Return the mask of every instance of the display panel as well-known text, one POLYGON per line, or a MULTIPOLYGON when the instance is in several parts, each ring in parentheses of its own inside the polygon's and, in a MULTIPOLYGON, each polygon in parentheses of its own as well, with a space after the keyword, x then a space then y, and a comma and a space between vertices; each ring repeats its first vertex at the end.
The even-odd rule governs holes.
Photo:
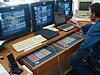
POLYGON ((48 5, 40 6, 36 6, 34 7, 35 13, 36 26, 37 25, 38 25, 50 22, 52 19, 52 5, 50 4, 48 5))
POLYGON ((25 17, 24 18, 25 14, 24 9, 20 9, 22 10, 18 10, 9 12, 0 13, 1 20, 2 28, 2 34, 7 34, 14 33, 15 32, 23 29, 26 28, 26 24, 25 17))
POLYGON ((4 39, 9 40, 10 38, 10 40, 18 37, 28 33, 30 32, 30 24, 31 26, 30 21, 29 12, 28 5, 26 4, 22 4, 24 5, 12 6, 11 6, 0 8, 1 9, 0 12, 0 22, 1 36, 0 34, 1 38, 0 39, 4 39))
POLYGON ((72 15, 72 0, 68 0, 64 2, 65 1, 62 1, 58 2, 58 10, 65 10, 65 12, 66 16, 71 15, 72 15))
POLYGON ((91 3, 92 2, 80 2, 79 5, 79 11, 89 11, 89 7, 91 3))
POLYGON ((55 12, 54 16, 55 24, 58 26, 64 24, 66 24, 65 13, 65 11, 63 10, 59 10, 61 11, 55 12))
POLYGON ((31 6, 32 10, 31 8, 32 12, 32 17, 33 27, 35 31, 42 29, 43 27, 49 25, 53 23, 53 7, 51 2, 39 2, 37 3, 32 3, 31 6))

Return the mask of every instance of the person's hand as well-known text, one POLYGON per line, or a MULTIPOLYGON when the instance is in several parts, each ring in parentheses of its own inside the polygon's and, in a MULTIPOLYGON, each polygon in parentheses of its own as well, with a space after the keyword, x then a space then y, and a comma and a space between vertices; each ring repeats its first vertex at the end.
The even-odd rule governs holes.
POLYGON ((80 25, 76 23, 77 24, 72 24, 79 29, 81 29, 81 26, 80 25))

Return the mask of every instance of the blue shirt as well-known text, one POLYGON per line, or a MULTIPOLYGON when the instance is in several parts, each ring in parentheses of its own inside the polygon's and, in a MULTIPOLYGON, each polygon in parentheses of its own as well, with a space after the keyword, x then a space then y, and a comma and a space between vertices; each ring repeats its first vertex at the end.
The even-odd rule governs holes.
POLYGON ((80 57, 83 56, 88 56, 90 53, 92 49, 92 54, 98 59, 100 60, 100 20, 99 20, 94 24, 88 24, 84 26, 82 26, 82 30, 84 34, 86 34, 85 40, 84 41, 81 45, 77 53, 76 52, 76 56, 80 57))

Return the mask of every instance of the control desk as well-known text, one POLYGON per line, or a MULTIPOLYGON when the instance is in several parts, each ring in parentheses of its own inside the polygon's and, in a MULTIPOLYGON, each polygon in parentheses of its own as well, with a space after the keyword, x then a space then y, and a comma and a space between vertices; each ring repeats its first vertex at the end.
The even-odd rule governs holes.
MULTIPOLYGON (((13 53, 14 56, 18 64, 18 66, 23 69, 23 72, 19 74, 22 75, 27 75, 28 73, 28 71, 23 68, 22 67, 22 65, 25 63, 20 60, 20 59, 25 56, 33 52, 34 51, 35 51, 47 45, 52 45, 59 48, 60 50, 61 48, 61 51, 55 55, 44 61, 38 65, 34 67, 32 67, 27 64, 25 64, 27 67, 31 69, 31 70, 34 74, 34 75, 39 75, 45 71, 50 68, 54 65, 58 63, 57 58, 59 55, 60 61, 67 59, 66 58, 66 56, 68 56, 78 49, 81 43, 84 39, 84 37, 80 40, 75 43, 71 46, 70 46, 67 48, 62 48, 58 46, 57 46, 54 44, 53 43, 59 40, 64 37, 66 37, 70 34, 71 34, 79 29, 75 28, 67 32, 62 31, 58 31, 60 35, 59 35, 56 37, 49 40, 44 41, 44 42, 36 47, 35 47, 32 49, 25 51, 18 52, 14 50, 14 47, 13 49, 12 44, 16 43, 18 42, 29 38, 35 36, 35 33, 31 33, 27 35, 21 37, 12 41, 10 41, 10 42, 6 44, 6 48, 1 52, 0 51, 0 56, 3 56, 4 58, 4 59, 0 61, 0 65, 1 63, 2 65, 9 73, 10 69, 8 65, 8 63, 9 63, 7 59, 7 55, 9 52, 13 53), (37 73, 37 68, 38 70, 38 74, 37 73)), ((83 22, 81 25, 87 24, 87 22, 83 22)))

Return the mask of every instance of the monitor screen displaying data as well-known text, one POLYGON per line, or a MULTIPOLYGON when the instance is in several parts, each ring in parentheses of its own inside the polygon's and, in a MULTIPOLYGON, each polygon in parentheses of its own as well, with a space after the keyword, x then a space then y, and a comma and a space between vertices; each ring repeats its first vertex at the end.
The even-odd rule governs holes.
POLYGON ((28 4, 23 4, 21 5, 9 6, 0 8, 0 39, 11 40, 26 34, 30 32, 30 26, 31 28, 30 24, 31 26, 30 20, 30 16, 29 11, 28 4))
POLYGON ((69 3, 59 3, 59 8, 60 10, 63 9, 65 10, 65 14, 68 15, 69 15, 70 10, 69 3))
POLYGON ((72 15, 72 0, 66 0, 68 1, 64 1, 58 2, 58 10, 65 10, 65 14, 66 16, 71 15, 72 15))
POLYGON ((52 5, 50 4, 48 5, 40 6, 36 6, 34 7, 35 13, 35 17, 36 25, 39 25, 47 23, 51 21, 52 19, 52 5))
POLYGON ((32 3, 31 6, 32 17, 32 21, 33 25, 31 26, 33 26, 33 30, 36 31, 41 29, 45 26, 49 25, 53 23, 53 6, 51 2, 39 2, 35 3, 32 3))
POLYGON ((2 34, 10 34, 21 30, 26 28, 26 20, 25 22, 26 18, 25 20, 25 14, 24 9, 19 9, 21 10, 12 11, 0 13, 0 18, 2 26, 2 34))

